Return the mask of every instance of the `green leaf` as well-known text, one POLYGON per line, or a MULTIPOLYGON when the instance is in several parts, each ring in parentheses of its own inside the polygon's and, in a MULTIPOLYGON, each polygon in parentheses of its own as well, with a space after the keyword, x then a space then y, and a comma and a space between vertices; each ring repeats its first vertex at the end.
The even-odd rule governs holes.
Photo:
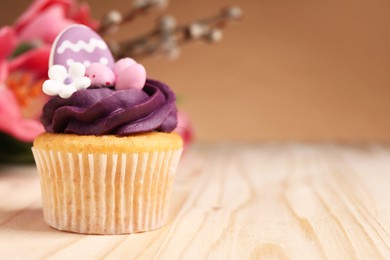
POLYGON ((11 55, 11 58, 14 58, 30 50, 35 48, 36 46, 34 44, 27 42, 23 42, 19 44, 11 55))

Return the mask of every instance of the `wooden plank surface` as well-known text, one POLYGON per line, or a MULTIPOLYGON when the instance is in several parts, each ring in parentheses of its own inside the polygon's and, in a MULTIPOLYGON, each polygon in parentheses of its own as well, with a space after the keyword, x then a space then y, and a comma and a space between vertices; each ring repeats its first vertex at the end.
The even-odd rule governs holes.
POLYGON ((170 221, 164 228, 151 232, 131 235, 109 236, 82 235, 57 231, 45 225, 43 220, 38 176, 34 167, 0 167, 0 259, 101 259, 297 259, 390 259, 390 146, 374 144, 366 145, 304 144, 295 143, 283 144, 267 143, 259 145, 197 145, 181 160, 175 182, 170 221))

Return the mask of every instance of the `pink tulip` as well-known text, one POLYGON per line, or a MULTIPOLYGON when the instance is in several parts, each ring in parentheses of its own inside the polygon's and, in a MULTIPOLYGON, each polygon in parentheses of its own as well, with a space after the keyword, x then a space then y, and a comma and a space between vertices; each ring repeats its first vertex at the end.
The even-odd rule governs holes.
POLYGON ((44 131, 42 124, 38 121, 34 119, 24 119, 21 114, 21 110, 15 97, 11 91, 1 86, 0 91, 0 131, 4 132, 14 137, 19 140, 23 141, 28 142, 32 141, 36 136, 44 131))
POLYGON ((75 0, 36 0, 17 20, 14 26, 6 26, 0 29, 0 131, 10 135, 15 138, 22 141, 30 142, 39 134, 44 130, 38 119, 42 107, 47 98, 41 91, 41 84, 47 77, 49 54, 50 56, 50 48, 57 34, 70 24, 77 23, 84 24, 94 29, 98 28, 98 23, 91 19, 89 7, 85 4, 77 5, 75 0), (16 57, 10 57, 20 43, 27 43, 34 44, 35 48, 29 50, 16 57))
MULTIPOLYGON (((0 28, 0 41, 1 43, 0 56, 0 131, 8 134, 22 141, 32 141, 35 137, 37 135, 43 132, 43 127, 35 118, 23 118, 21 108, 13 92, 8 87, 6 84, 6 80, 10 74, 20 68, 30 69, 33 68, 39 69, 41 67, 31 67, 40 63, 30 64, 34 60, 38 60, 45 59, 47 54, 45 51, 39 50, 34 50, 18 57, 18 58, 9 62, 5 59, 14 49, 16 41, 16 36, 12 28, 8 27, 0 28)), ((45 66, 47 72, 47 63, 45 66)))
POLYGON ((85 24, 93 29, 98 28, 98 23, 91 19, 88 5, 84 4, 77 7, 75 1, 71 0, 36 0, 18 20, 15 25, 15 29, 21 41, 42 40, 46 43, 51 44, 55 38, 63 29, 72 24, 77 23, 85 24), (40 28, 46 28, 43 30, 40 28))
POLYGON ((194 137, 194 133, 193 128, 191 124, 191 122, 187 114, 186 114, 182 112, 178 112, 178 124, 175 130, 173 131, 175 132, 181 136, 184 142, 184 150, 186 150, 192 142, 194 137))

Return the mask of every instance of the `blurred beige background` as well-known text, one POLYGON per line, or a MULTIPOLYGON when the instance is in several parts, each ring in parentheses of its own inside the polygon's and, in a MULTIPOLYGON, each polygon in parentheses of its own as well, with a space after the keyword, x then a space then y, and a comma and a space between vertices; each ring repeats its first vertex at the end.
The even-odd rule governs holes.
MULTIPOLYGON (((334 0, 325 1, 249 0, 243 1, 171 0, 168 8, 161 12, 156 11, 148 17, 140 18, 122 31, 118 38, 135 36, 152 28, 154 18, 162 14, 172 14, 183 24, 198 18, 213 15, 222 7, 228 5, 240 5, 246 14, 243 21, 226 29, 223 42, 213 45, 199 43, 185 46, 179 59, 173 62, 165 58, 150 58, 142 60, 150 76, 167 82, 183 98, 179 107, 190 115, 195 126, 198 140, 206 141, 237 140, 249 141, 274 140, 390 140, 390 1, 334 0)), ((0 25, 10 24, 31 1, 24 0, 0 1, 0 25)), ((125 10, 132 2, 128 0, 89 0, 95 18, 99 18, 109 9, 125 10)))

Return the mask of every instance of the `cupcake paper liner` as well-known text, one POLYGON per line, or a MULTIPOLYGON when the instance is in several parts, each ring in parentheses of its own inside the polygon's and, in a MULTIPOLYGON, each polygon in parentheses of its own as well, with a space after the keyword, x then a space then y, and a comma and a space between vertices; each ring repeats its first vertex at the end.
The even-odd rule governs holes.
POLYGON ((64 152, 38 149, 33 147, 32 149, 40 177, 42 193, 43 209, 45 222, 56 229, 80 233, 99 234, 119 234, 143 232, 156 229, 162 226, 167 222, 174 177, 182 149, 177 150, 159 151, 140 153, 94 154, 71 152, 64 152))

